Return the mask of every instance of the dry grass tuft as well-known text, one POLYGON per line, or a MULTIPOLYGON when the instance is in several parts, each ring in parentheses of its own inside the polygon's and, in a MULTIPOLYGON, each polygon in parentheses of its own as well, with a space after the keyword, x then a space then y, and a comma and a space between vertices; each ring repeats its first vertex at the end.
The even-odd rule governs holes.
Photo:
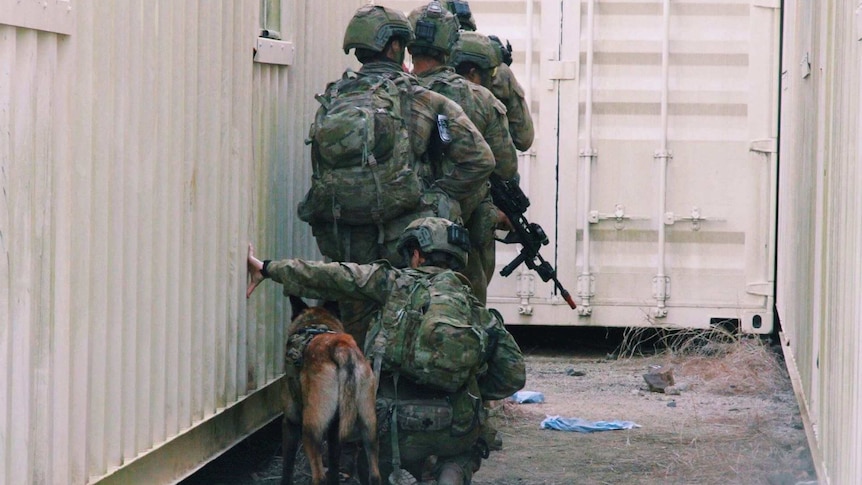
POLYGON ((733 342, 720 345, 720 353, 713 355, 698 353, 673 355, 673 361, 682 376, 697 376, 708 390, 720 393, 737 394, 758 394, 765 391, 772 392, 785 387, 788 377, 781 355, 772 350, 766 343, 758 338, 742 337, 733 342))
POLYGON ((709 329, 696 329, 678 330, 672 329, 638 328, 627 330, 617 351, 618 358, 628 358, 643 354, 648 350, 663 357, 674 366, 675 375, 698 385, 706 390, 722 394, 757 394, 766 391, 775 391, 784 387, 787 379, 787 373, 781 355, 772 350, 767 342, 756 336, 746 335, 717 326, 709 329))

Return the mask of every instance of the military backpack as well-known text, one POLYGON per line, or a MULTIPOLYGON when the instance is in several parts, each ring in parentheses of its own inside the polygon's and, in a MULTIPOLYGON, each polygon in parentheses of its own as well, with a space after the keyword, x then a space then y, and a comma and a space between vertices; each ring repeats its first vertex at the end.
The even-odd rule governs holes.
POLYGON ((473 308, 475 299, 456 273, 448 270, 433 274, 408 269, 403 271, 412 278, 404 279, 410 283, 409 291, 395 293, 386 306, 398 309, 394 312, 395 318, 377 318, 367 333, 365 354, 374 362, 376 372, 380 369, 407 377, 418 384, 451 393, 459 390, 472 378, 484 372, 488 338, 486 331, 474 317, 473 308))
POLYGON ((419 203, 422 187, 413 165, 413 155, 410 139, 411 99, 412 85, 406 75, 398 73, 391 75, 369 75, 349 70, 339 80, 329 84, 325 92, 315 97, 321 105, 312 124, 307 142, 312 146, 313 173, 311 187, 298 208, 299 218, 309 223, 325 221, 342 222, 349 224, 382 224, 415 208, 419 203))

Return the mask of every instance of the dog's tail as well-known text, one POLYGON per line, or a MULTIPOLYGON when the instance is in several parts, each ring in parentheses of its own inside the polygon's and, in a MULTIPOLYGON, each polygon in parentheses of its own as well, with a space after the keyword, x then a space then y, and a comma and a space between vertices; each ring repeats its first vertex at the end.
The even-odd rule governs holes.
POLYGON ((347 438, 353 429, 357 418, 357 394, 360 376, 358 374, 357 358, 362 359, 361 355, 357 355, 357 348, 344 344, 334 346, 332 357, 337 366, 338 384, 340 388, 338 405, 339 421, 339 437, 343 440, 347 438))

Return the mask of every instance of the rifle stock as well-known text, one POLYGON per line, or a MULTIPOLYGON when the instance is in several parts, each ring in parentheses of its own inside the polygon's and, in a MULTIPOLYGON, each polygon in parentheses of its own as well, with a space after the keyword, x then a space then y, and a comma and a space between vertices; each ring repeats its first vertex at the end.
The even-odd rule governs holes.
POLYGON ((569 293, 558 280, 555 269, 539 253, 542 246, 549 243, 546 233, 539 224, 529 222, 524 215, 530 204, 529 200, 517 184, 513 181, 505 181, 493 173, 490 178, 491 186, 490 190, 494 204, 508 217, 513 229, 501 242, 508 244, 520 243, 522 248, 519 254, 500 271, 501 276, 506 277, 522 264, 535 271, 545 283, 551 279, 561 295, 572 309, 576 309, 576 304, 569 293))

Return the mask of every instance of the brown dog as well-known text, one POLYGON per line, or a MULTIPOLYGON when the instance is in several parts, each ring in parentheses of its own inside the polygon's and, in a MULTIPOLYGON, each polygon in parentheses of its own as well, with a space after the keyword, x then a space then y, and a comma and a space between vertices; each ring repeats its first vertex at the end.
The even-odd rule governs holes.
POLYGON ((283 473, 282 484, 291 484, 297 449, 301 436, 304 449, 309 461, 314 485, 322 484, 327 476, 323 464, 324 439, 328 444, 328 484, 335 485, 339 483, 338 470, 341 443, 357 430, 362 441, 371 485, 379 485, 381 480, 378 463, 377 421, 375 412, 376 382, 372 370, 353 338, 344 332, 343 326, 333 313, 321 307, 308 307, 301 298, 290 296, 293 318, 288 330, 288 341, 286 355, 286 384, 283 396, 284 410, 283 435, 283 473))

